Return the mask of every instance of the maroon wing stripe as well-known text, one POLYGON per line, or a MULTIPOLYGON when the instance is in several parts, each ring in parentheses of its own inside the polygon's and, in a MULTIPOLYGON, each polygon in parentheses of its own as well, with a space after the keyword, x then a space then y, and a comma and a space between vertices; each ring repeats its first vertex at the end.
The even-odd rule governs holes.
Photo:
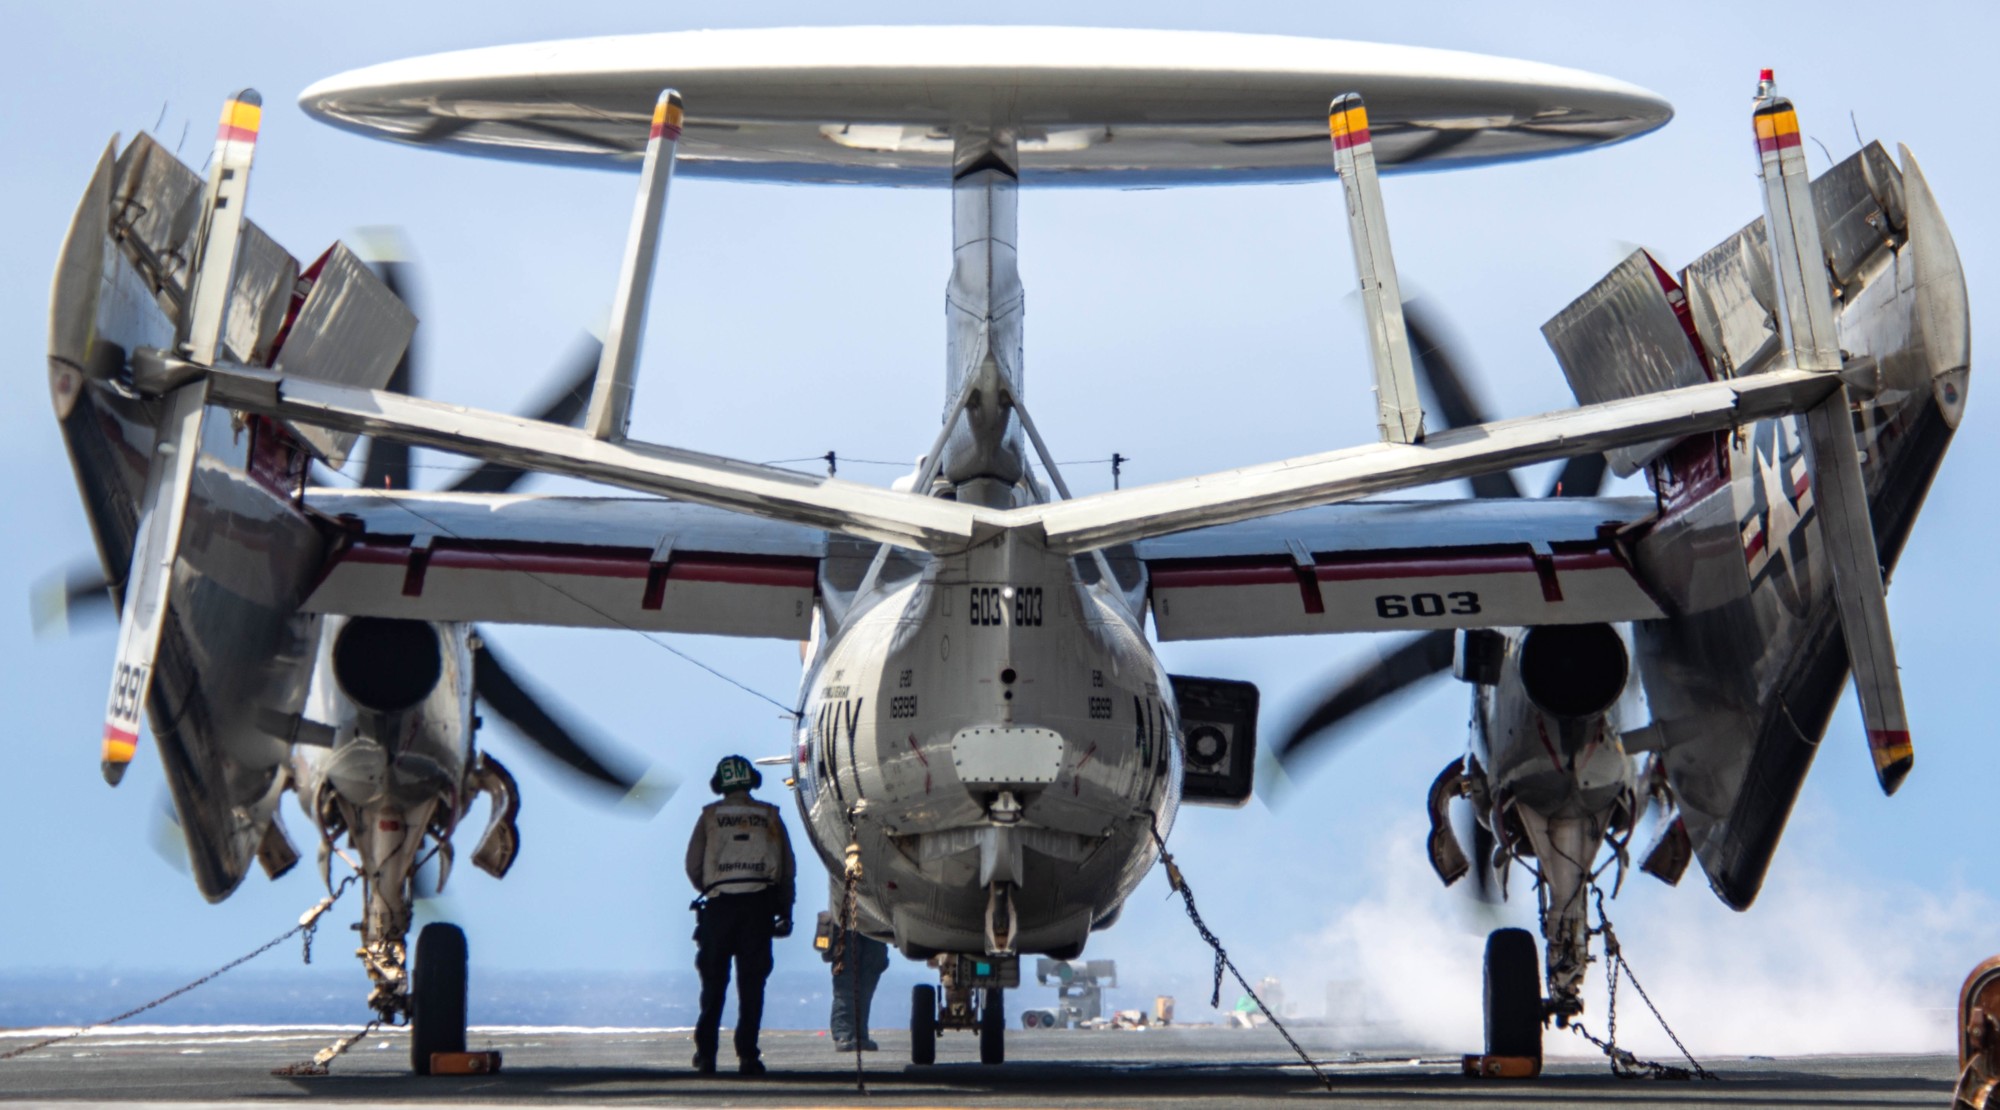
MULTIPOLYGON (((1525 549, 1517 553, 1482 552, 1459 555, 1428 553, 1397 558, 1373 558, 1316 564, 1312 569, 1316 580, 1326 582, 1496 574, 1537 574, 1534 555, 1525 549)), ((1161 561, 1149 567, 1153 589, 1297 584, 1299 567, 1285 557, 1240 557, 1161 561)), ((1556 551, 1549 565, 1558 573, 1616 568, 1624 570, 1624 563, 1611 550, 1556 551)))
MULTIPOLYGON (((430 548, 429 571, 474 570, 637 579, 647 579, 652 569, 650 549, 500 541, 439 540, 430 548)), ((808 557, 676 550, 666 578, 670 581, 814 589, 818 562, 808 557)), ((407 566, 412 550, 407 542, 363 540, 337 556, 342 562, 407 566)))

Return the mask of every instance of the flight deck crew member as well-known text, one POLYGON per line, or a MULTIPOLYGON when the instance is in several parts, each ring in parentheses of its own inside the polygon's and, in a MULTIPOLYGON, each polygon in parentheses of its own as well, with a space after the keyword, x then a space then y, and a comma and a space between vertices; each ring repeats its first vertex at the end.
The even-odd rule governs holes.
POLYGON ((872 998, 882 975, 889 967, 888 947, 884 942, 870 938, 856 931, 849 938, 842 926, 845 889, 840 881, 832 881, 830 893, 831 909, 826 916, 824 931, 828 942, 821 957, 834 966, 829 1032, 835 1050, 841 1052, 876 1051, 879 1047, 868 1035, 872 998))
POLYGON ((734 960, 737 976, 738 1016, 733 1038, 741 1074, 760 1075, 765 1072, 757 1045, 766 981, 773 967, 772 938, 791 935, 795 864, 779 808, 752 798, 749 792, 761 785, 761 776, 747 759, 733 755, 720 760, 709 786, 721 799, 705 807, 695 827, 686 855, 686 873, 697 891, 696 965, 701 979, 700 1012, 695 1033, 694 1068, 703 1075, 715 1072, 721 1011, 734 960))

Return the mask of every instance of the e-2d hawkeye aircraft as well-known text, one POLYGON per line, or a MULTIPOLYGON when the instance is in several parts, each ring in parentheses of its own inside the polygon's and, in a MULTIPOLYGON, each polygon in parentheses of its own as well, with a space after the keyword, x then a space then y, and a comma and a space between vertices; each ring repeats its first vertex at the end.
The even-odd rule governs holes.
MULTIPOLYGON (((940 1028, 978 1028, 981 1060, 1002 1059, 1003 998, 1025 953, 1076 958, 1151 867, 1181 802, 1242 804, 1254 766, 1255 686, 1167 674, 1148 638, 1259 636, 1414 629, 1451 633, 1460 672, 1481 684, 1481 737, 1435 795, 1471 794, 1508 859, 1529 861, 1551 926, 1547 1001, 1532 946, 1489 946, 1488 1048, 1535 1047, 1546 1015, 1573 1016, 1582 971, 1563 909, 1601 847, 1655 801, 1732 904, 1753 896, 1850 657, 1885 787, 1910 763, 1881 582, 1962 410, 1969 361, 1963 284, 1949 237, 1915 165, 1872 153, 1810 188, 1792 129, 1772 123, 1765 218, 1675 280, 1643 257, 1618 269, 1552 333, 1581 407, 1536 417, 1426 431, 1375 167, 1442 167, 1554 154, 1655 129, 1671 110, 1646 91, 1576 71, 1457 53, 1262 36, 1026 28, 820 28, 641 36, 472 51, 357 70, 306 90, 307 112, 368 134, 475 154, 639 169, 641 192, 583 428, 425 401, 385 387, 413 327, 409 310, 341 246, 304 271, 242 217, 250 161, 241 98, 228 108, 207 188, 145 136, 98 166, 64 248, 52 305, 51 387, 106 571, 124 607, 103 751, 108 775, 130 758, 146 711, 207 895, 224 898, 255 859, 285 863, 276 803, 293 789, 326 846, 345 834, 372 900, 362 936, 379 1011, 408 1018, 426 1051, 463 1041, 463 937, 421 938, 410 977, 401 964, 412 868, 423 845, 446 846, 477 793, 494 794, 493 853, 511 860, 511 787, 470 744, 472 621, 770 636, 807 643, 792 775, 810 841, 831 871, 854 880, 859 927, 940 970, 913 998, 913 1056, 931 1062, 940 1028), (1015 228, 1019 186, 1321 180, 1333 172, 1344 187, 1367 319, 1382 443, 1105 494, 1072 498, 1025 405, 1015 228), (626 428, 660 220, 674 173, 734 179, 949 186, 954 227, 944 417, 916 473, 890 490, 638 442, 626 428), (311 460, 339 461, 359 434, 627 488, 642 499, 316 489, 311 460), (1600 453, 1654 478, 1656 497, 1355 503, 1361 497, 1600 453), (1644 683, 1655 720, 1629 728, 1605 714, 1628 669, 1644 683)), ((1767 97, 1757 126, 1792 117, 1767 97)))

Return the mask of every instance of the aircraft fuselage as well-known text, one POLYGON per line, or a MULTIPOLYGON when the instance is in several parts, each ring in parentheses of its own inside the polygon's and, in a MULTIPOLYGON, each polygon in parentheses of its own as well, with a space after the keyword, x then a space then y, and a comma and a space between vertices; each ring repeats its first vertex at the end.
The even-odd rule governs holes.
POLYGON ((930 561, 913 577, 864 589, 837 630, 812 644, 794 759, 799 802, 816 849, 837 874, 850 843, 859 849, 864 927, 888 937, 912 957, 942 952, 1076 952, 1094 924, 1107 923, 1155 859, 1152 828, 1168 833, 1180 798, 1181 766, 1178 713, 1170 684, 1136 617, 1113 586, 1085 579, 1073 561, 1012 538, 930 561))

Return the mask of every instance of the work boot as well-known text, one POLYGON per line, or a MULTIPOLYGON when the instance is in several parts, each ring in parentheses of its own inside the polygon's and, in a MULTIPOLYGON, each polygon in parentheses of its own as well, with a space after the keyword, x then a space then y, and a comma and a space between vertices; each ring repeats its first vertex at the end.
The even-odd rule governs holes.
POLYGON ((714 1055, 697 1050, 692 1061, 692 1067, 699 1075, 713 1075, 716 1071, 716 1063, 714 1055))
POLYGON ((756 1077, 765 1075, 767 1070, 761 1059, 754 1057, 739 1058, 739 1074, 746 1077, 756 1077))
POLYGON ((879 1050, 879 1045, 871 1039, 864 1039, 861 1045, 862 1051, 873 1052, 879 1050))
POLYGON ((833 1047, 837 1053, 851 1053, 857 1051, 857 1045, 853 1040, 836 1041, 833 1047))

